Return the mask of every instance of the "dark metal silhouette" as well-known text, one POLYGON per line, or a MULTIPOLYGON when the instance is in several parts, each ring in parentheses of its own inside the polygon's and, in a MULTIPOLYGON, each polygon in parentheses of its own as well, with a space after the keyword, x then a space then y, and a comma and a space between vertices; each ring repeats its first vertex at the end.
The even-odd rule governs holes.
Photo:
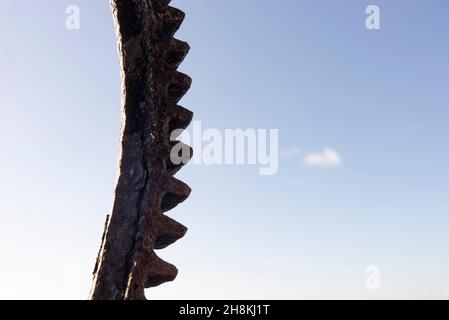
POLYGON ((190 87, 192 79, 176 70, 190 49, 189 45, 173 37, 185 17, 183 12, 168 5, 170 0, 110 0, 114 18, 121 65, 122 97, 122 126, 121 157, 112 213, 106 220, 104 233, 94 272, 94 280, 90 295, 90 299, 114 299, 118 300, 145 299, 144 288, 153 287, 175 279, 177 272, 176 267, 160 259, 155 253, 154 249, 162 249, 183 237, 187 228, 163 214, 175 207, 189 196, 191 190, 187 185, 173 177, 182 165, 174 165, 170 160, 170 151, 175 142, 170 141, 170 133, 176 129, 186 129, 192 118, 192 113, 177 104, 190 87))

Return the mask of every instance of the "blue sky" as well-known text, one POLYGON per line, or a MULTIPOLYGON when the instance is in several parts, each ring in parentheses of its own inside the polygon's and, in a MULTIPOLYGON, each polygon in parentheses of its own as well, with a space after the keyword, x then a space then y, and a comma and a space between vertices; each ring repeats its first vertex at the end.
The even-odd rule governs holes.
MULTIPOLYGON (((256 166, 186 166, 178 175, 194 189, 190 199, 170 213, 190 229, 186 237, 158 254, 181 270, 176 281, 148 291, 148 297, 165 299, 182 298, 273 298, 449 298, 449 205, 448 201, 449 177, 447 85, 449 48, 447 23, 449 4, 443 0, 421 1, 353 0, 341 1, 269 0, 181 0, 171 2, 188 14, 176 37, 188 41, 193 48, 180 69, 194 78, 193 86, 182 102, 206 128, 279 128, 279 150, 291 156, 280 158, 278 175, 261 177, 256 166), (321 152, 326 146, 338 152, 343 162, 335 168, 322 168, 304 165, 305 154, 321 152), (373 3, 381 9, 381 31, 370 31, 365 28, 365 8, 373 3), (366 266, 379 266, 381 290, 366 289, 366 266)), ((0 247, 2 254, 0 269, 0 298, 85 299, 88 294, 105 215, 111 208, 119 141, 120 105, 118 57, 108 0, 33 1, 1 0, 0 5, 0 71, 0 151, 0 247), (81 8, 81 29, 75 32, 65 28, 65 8, 72 3, 81 8)))

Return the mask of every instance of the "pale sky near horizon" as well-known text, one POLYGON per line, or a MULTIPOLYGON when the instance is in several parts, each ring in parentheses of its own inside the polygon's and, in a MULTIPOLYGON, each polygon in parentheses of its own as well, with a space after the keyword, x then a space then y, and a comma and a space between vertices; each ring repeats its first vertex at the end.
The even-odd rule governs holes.
MULTIPOLYGON (((180 69, 193 78, 193 86, 180 104, 195 112, 195 118, 206 128, 279 129, 279 172, 273 176, 260 176, 256 165, 189 165, 178 176, 193 188, 192 196, 169 214, 189 228, 185 238, 157 254, 179 267, 178 279, 147 292, 148 298, 171 299, 337 299, 449 298, 449 158, 448 97, 449 54, 448 29, 449 3, 444 0, 352 0, 342 1, 320 0, 173 0, 171 4, 186 12, 186 19, 176 37, 189 42, 192 49, 180 69), (375 4, 381 9, 381 30, 371 32, 365 28, 365 7, 375 4), (380 290, 368 290, 366 267, 377 266, 380 271, 380 290)), ((117 50, 109 5, 107 0, 0 0, 0 118, 0 299, 87 299, 105 216, 111 208, 118 152, 120 120, 120 89, 117 50), (67 5, 78 5, 81 15, 80 31, 65 28, 67 5)))

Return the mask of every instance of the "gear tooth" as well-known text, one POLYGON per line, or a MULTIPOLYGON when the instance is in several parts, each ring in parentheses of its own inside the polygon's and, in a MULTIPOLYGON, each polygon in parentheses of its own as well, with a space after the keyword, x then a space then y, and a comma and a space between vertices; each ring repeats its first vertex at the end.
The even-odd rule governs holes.
POLYGON ((154 244, 155 249, 162 249, 172 244, 183 237, 187 231, 186 227, 180 223, 164 215, 160 215, 162 216, 158 220, 158 228, 157 226, 158 233, 156 238, 154 244))
POLYGON ((179 67, 179 66, 187 55, 190 50, 190 47, 188 43, 174 38, 172 38, 169 43, 169 46, 165 55, 165 61, 168 67, 175 69, 179 67))
POLYGON ((178 273, 177 268, 173 265, 161 259, 155 254, 152 259, 152 263, 149 265, 147 270, 148 272, 147 278, 144 285, 145 288, 149 288, 158 286, 166 282, 173 281, 176 277, 178 273))
POLYGON ((168 211, 174 208, 181 203, 187 199, 191 192, 191 188, 185 183, 168 175, 164 183, 164 187, 165 193, 161 200, 161 211, 164 212, 168 211))
POLYGON ((168 111, 169 123, 169 134, 172 134, 174 130, 179 129, 184 129, 188 127, 188 126, 191 122, 193 117, 193 113, 191 111, 184 108, 180 106, 174 105, 170 106, 168 111))
POLYGON ((163 16, 162 23, 162 30, 164 34, 168 37, 173 37, 173 36, 180 27, 185 17, 185 13, 179 9, 175 8, 169 6, 165 12, 163 16))
POLYGON ((172 104, 177 104, 187 92, 190 88, 192 83, 192 79, 187 75, 178 71, 175 71, 171 79, 171 83, 168 87, 168 95, 169 103, 172 104))
POLYGON ((168 173, 173 176, 174 175, 192 158, 193 152, 193 148, 187 145, 180 141, 170 141, 170 148, 169 157, 166 162, 166 168, 168 173), (172 155, 171 153, 174 147, 181 152, 183 152, 188 149, 189 151, 188 159, 183 159, 183 154, 178 155, 179 158, 182 159, 181 163, 177 164, 173 163, 172 160, 172 155))

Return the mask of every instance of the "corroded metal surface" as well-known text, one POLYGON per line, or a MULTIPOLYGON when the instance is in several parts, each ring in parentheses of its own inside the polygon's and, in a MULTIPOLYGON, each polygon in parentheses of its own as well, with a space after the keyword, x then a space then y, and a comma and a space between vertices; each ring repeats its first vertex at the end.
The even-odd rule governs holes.
POLYGON ((154 249, 162 249, 184 236, 187 228, 163 214, 188 198, 191 190, 187 185, 172 176, 181 168, 172 164, 170 160, 170 149, 173 144, 170 140, 170 134, 173 130, 186 128, 192 119, 192 113, 177 104, 190 87, 192 79, 176 70, 190 49, 189 45, 173 37, 185 17, 183 11, 168 6, 169 0, 110 0, 115 23, 121 66, 122 96, 122 129, 121 152, 118 177, 112 213, 107 217, 103 239, 94 272, 94 280, 90 295, 90 299, 145 299, 144 288, 152 287, 174 279, 178 273, 176 267, 160 259, 155 253, 154 249))

